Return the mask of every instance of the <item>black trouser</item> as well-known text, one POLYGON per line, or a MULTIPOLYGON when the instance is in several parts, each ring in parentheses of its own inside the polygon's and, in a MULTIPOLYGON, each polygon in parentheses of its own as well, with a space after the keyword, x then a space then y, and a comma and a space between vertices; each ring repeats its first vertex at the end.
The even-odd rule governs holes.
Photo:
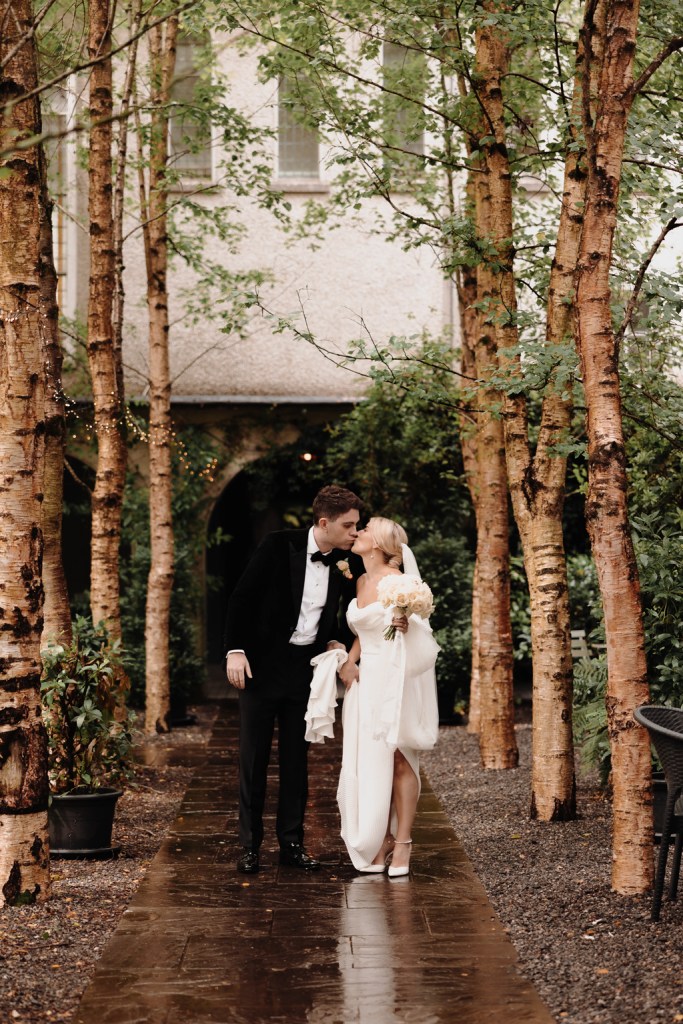
POLYGON ((246 688, 239 692, 240 710, 240 768, 239 841, 242 846, 258 851, 263 839, 263 811, 266 793, 267 775, 275 723, 278 727, 279 767, 279 791, 276 830, 279 844, 303 843, 303 822, 308 791, 307 764, 308 743, 304 739, 306 727, 305 716, 310 690, 312 671, 310 660, 318 651, 316 645, 301 647, 287 645, 277 662, 255 668, 253 680, 246 679, 246 688))

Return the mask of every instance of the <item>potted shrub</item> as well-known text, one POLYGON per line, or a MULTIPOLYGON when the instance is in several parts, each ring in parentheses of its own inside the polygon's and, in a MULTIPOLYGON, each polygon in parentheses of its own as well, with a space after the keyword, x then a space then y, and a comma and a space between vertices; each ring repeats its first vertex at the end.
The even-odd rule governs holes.
POLYGON ((111 836, 116 802, 121 795, 120 785, 130 772, 132 716, 121 699, 119 692, 123 669, 120 641, 111 640, 103 623, 96 627, 86 618, 75 619, 72 642, 68 645, 50 644, 43 650, 43 676, 41 684, 43 715, 48 737, 48 764, 50 787, 49 829, 51 853, 56 856, 89 857, 112 855, 111 836))

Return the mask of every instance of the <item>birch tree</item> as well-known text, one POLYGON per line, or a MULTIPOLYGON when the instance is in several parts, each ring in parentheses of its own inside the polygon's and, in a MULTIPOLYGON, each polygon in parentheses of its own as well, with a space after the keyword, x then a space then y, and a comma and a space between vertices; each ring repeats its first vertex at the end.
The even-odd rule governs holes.
POLYGON ((43 620, 43 591, 41 565, 43 551, 42 512, 45 436, 45 301, 49 311, 55 306, 45 276, 41 235, 45 228, 44 163, 38 145, 21 148, 21 143, 40 133, 40 110, 37 97, 22 99, 37 86, 37 64, 29 0, 4 0, 0 7, 0 105, 4 109, 0 127, 0 274, 0 582, 0 734, 2 761, 0 768, 0 904, 13 905, 45 899, 49 891, 49 862, 47 842, 47 748, 40 710, 40 644, 43 620))
MULTIPOLYGON (((149 37, 151 92, 151 114, 148 132, 148 187, 145 183, 143 161, 140 161, 140 201, 147 276, 147 298, 149 333, 149 378, 150 400, 149 430, 150 518, 151 563, 148 582, 145 632, 146 654, 146 730, 148 734, 169 731, 170 715, 169 621, 173 576, 172 473, 171 444, 172 432, 167 279, 168 271, 167 207, 168 203, 166 172, 168 155, 170 89, 174 78, 178 17, 171 17, 165 25, 152 28, 149 37)), ((138 137, 142 145, 143 138, 138 121, 138 137)))
MULTIPOLYGON (((501 311, 495 309, 500 286, 491 261, 483 258, 476 267, 476 297, 479 310, 475 367, 480 389, 477 399, 480 410, 477 416, 477 470, 478 492, 476 504, 478 537, 476 567, 477 584, 479 593, 478 630, 479 737, 482 766, 489 768, 510 768, 517 764, 517 748, 514 733, 512 675, 513 648, 510 615, 510 594, 508 496, 504 425, 497 411, 501 397, 492 382, 498 368, 497 323, 501 311)), ((496 187, 504 170, 495 166, 495 159, 505 161, 504 138, 492 117, 491 103, 502 103, 501 78, 509 68, 509 51, 495 27, 479 30, 473 76, 482 116, 475 115, 475 151, 484 157, 475 157, 475 225, 478 238, 487 240, 507 225, 495 225, 495 218, 503 213, 500 202, 496 204, 496 187), (480 143, 481 137, 493 137, 493 146, 480 143)), ((513 302, 508 311, 514 311, 514 296, 507 295, 513 302)), ((505 277, 507 283, 511 278, 510 271, 505 277)))
POLYGON ((94 622, 104 621, 113 637, 120 637, 119 578, 119 560, 121 507, 126 468, 127 452, 123 428, 123 379, 120 354, 115 343, 112 317, 115 275, 114 227, 112 201, 112 94, 111 23, 113 12, 109 0, 88 0, 88 55, 95 63, 90 73, 89 105, 90 127, 88 174, 89 187, 90 269, 87 348, 93 395, 95 431, 97 439, 97 472, 92 498, 91 580, 90 603, 94 622))
POLYGON ((70 604, 62 556, 63 479, 66 442, 65 397, 62 382, 62 349, 59 328, 57 298, 57 277, 53 258, 52 203, 48 194, 44 156, 41 151, 42 216, 40 242, 41 273, 40 278, 42 321, 45 339, 45 452, 43 518, 44 547, 42 569, 45 594, 44 605, 43 647, 46 641, 69 642, 72 634, 70 604))
POLYGON ((651 886, 653 873, 649 737, 633 721, 634 708, 648 701, 649 694, 638 570, 629 522, 627 496, 628 486, 620 387, 618 342, 612 318, 610 277, 628 118, 634 98, 670 54, 683 47, 683 37, 673 37, 634 82, 634 67, 640 0, 608 0, 604 23, 595 17, 595 5, 590 3, 583 31, 585 60, 582 119, 587 145, 588 175, 583 226, 576 275, 576 329, 587 409, 588 459, 588 489, 586 519, 597 571, 605 618, 608 670, 607 711, 612 760, 613 800, 613 889, 626 894, 644 892, 651 886), (586 83, 592 64, 599 83, 597 109, 594 117, 586 98, 586 83))
MULTIPOLYGON (((543 400, 539 435, 534 452, 530 443, 527 404, 523 394, 504 390, 503 416, 507 469, 515 517, 522 541, 531 605, 531 632, 534 700, 531 814, 545 820, 573 818, 575 814, 575 782, 572 728, 572 668, 567 577, 562 524, 566 460, 553 451, 555 443, 569 432, 572 402, 564 384, 549 380, 543 400)), ((484 115, 485 130, 479 143, 484 158, 477 191, 477 226, 479 238, 487 244, 489 253, 478 266, 478 300, 485 305, 485 320, 493 337, 491 346, 503 370, 521 378, 513 245, 513 202, 505 108, 505 81, 511 72, 511 28, 502 5, 485 4, 477 34, 474 86, 484 115)), ((579 173, 576 143, 569 151, 555 260, 551 272, 546 337, 547 345, 559 345, 567 341, 568 318, 557 314, 568 308, 566 284, 576 263, 571 251, 572 225, 575 250, 583 175, 579 173)), ((571 116, 566 130, 571 138, 571 116)))

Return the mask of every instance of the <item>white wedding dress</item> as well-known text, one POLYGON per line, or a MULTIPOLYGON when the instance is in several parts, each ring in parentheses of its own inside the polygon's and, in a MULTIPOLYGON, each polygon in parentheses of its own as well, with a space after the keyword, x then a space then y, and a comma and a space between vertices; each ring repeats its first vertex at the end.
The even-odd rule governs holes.
POLYGON ((343 754, 337 797, 342 823, 341 833, 354 866, 360 870, 369 866, 382 845, 392 813, 392 832, 395 828, 395 813, 391 805, 394 751, 398 748, 411 766, 420 785, 418 750, 434 747, 438 733, 438 715, 434 666, 438 649, 427 623, 415 616, 411 617, 408 631, 388 641, 383 636, 387 624, 384 607, 377 601, 360 608, 354 598, 349 605, 347 616, 349 626, 359 638, 361 647, 360 678, 346 692, 343 704, 343 754))

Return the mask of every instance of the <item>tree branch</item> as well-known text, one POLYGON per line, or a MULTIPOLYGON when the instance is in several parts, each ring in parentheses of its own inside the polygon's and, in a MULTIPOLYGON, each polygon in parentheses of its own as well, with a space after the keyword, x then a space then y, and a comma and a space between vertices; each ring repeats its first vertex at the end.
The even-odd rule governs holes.
POLYGON ((683 36, 678 36, 671 39, 668 43, 634 82, 631 88, 631 98, 635 97, 643 88, 654 74, 670 55, 683 48, 683 36))
POLYGON ((639 269, 635 280, 633 290, 625 311, 624 317, 620 326, 615 335, 616 342, 619 346, 632 319, 646 273, 653 259, 661 245, 669 233, 679 227, 683 226, 683 222, 674 217, 662 229, 659 235, 650 248, 639 269))
POLYGON ((64 464, 65 468, 77 484, 86 491, 92 499, 93 491, 77 474, 69 462, 68 458, 64 458, 64 464))
POLYGON ((47 2, 41 10, 37 12, 28 31, 17 41, 13 47, 0 63, 0 70, 3 70, 22 47, 26 43, 34 36, 37 28, 57 0, 47 0, 47 2))
POLYGON ((123 51, 135 41, 143 36, 152 29, 163 24, 170 19, 196 6, 199 0, 186 0, 186 2, 180 5, 156 20, 145 24, 136 35, 130 37, 118 47, 113 48, 105 54, 87 62, 72 67, 49 81, 38 86, 34 89, 18 97, 14 97, 10 102, 0 109, 0 113, 5 113, 7 108, 17 103, 24 102, 53 88, 70 77, 95 66, 103 60, 114 56, 123 51))

